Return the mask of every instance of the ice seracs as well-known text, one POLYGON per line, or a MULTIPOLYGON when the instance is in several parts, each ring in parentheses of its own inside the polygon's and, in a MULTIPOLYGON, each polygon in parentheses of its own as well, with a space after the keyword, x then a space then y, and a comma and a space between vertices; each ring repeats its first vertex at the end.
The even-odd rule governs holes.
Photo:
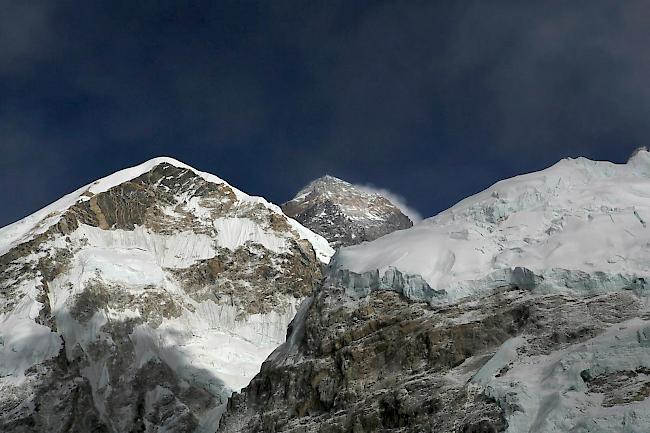
POLYGON ((331 267, 359 274, 378 272, 382 275, 391 268, 405 275, 420 276, 436 291, 445 290, 447 299, 455 299, 484 289, 511 282, 515 268, 527 269, 535 275, 534 284, 545 290, 571 290, 596 293, 601 291, 629 286, 647 291, 646 278, 650 269, 650 234, 646 222, 650 217, 650 153, 642 148, 625 164, 591 161, 584 158, 563 160, 548 169, 502 181, 409 229, 392 233, 370 244, 362 244, 340 250, 333 260, 331 267))

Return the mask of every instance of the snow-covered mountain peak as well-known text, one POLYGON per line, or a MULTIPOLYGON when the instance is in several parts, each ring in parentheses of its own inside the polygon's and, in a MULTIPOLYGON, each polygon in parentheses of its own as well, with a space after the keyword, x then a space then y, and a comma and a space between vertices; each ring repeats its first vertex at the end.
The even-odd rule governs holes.
POLYGON ((330 191, 337 188, 348 188, 352 186, 350 183, 334 176, 327 174, 323 176, 312 181, 297 194, 298 196, 303 193, 308 193, 314 190, 326 191, 330 191))
POLYGON ((214 431, 228 394, 245 386, 271 351, 285 340, 286 328, 300 303, 322 280, 322 268, 333 252, 326 240, 283 214, 279 207, 259 197, 247 195, 218 178, 170 158, 157 158, 115 173, 83 187, 22 220, 0 230, 0 407, 14 409, 0 412, 0 431, 10 431, 8 426, 37 425, 41 431, 59 431, 66 425, 76 425, 72 431, 214 431))
POLYGON ((366 191, 346 181, 330 175, 325 175, 316 179, 300 190, 290 202, 296 202, 300 201, 313 202, 327 200, 336 200, 337 204, 349 215, 368 216, 375 210, 371 204, 377 204, 389 207, 395 206, 379 194, 366 191))
POLYGON ((120 170, 101 179, 97 180, 86 186, 88 191, 94 194, 105 191, 110 188, 118 185, 124 182, 129 181, 145 173, 162 164, 167 164, 179 168, 187 169, 192 171, 206 180, 210 182, 222 184, 227 182, 214 175, 200 171, 182 162, 170 157, 155 157, 138 165, 120 170))
POLYGON ((357 244, 368 240, 372 240, 392 231, 409 227, 413 224, 408 217, 403 214, 401 210, 382 195, 365 190, 345 181, 330 175, 326 175, 311 182, 299 191, 293 199, 283 204, 282 208, 285 213, 326 238, 333 247, 357 244))
POLYGON ((644 157, 648 158, 648 154, 649 152, 647 146, 641 146, 637 148, 631 153, 631 154, 628 160, 628 163, 632 160, 636 158, 638 156, 643 158, 644 157))
POLYGON ((286 218, 280 208, 261 197, 251 196, 230 185, 215 175, 201 171, 170 157, 156 157, 136 166, 124 169, 102 178, 82 187, 23 219, 0 229, 0 256, 19 244, 26 242, 43 233, 61 221, 62 216, 71 208, 84 202, 91 202, 94 196, 138 179, 143 182, 151 182, 142 178, 155 171, 161 173, 155 180, 156 184, 151 186, 164 189, 180 204, 191 206, 199 199, 194 193, 202 194, 201 188, 205 189, 196 179, 201 179, 214 187, 218 185, 219 194, 230 195, 230 201, 239 203, 239 207, 264 208, 286 221, 300 238, 307 239, 313 246, 320 260, 327 263, 333 252, 326 240, 310 231, 291 218, 286 218), (191 185, 187 183, 189 178, 193 178, 191 185), (163 177, 166 167, 168 172, 163 177), (169 171, 171 167, 178 169, 169 171))
POLYGON ((383 273, 396 270, 405 275, 418 276, 432 291, 444 291, 447 298, 458 298, 495 285, 506 284, 512 279, 514 268, 527 269, 535 275, 539 284, 549 290, 584 287, 589 291, 634 284, 640 278, 646 278, 650 272, 650 233, 646 227, 650 216, 650 180, 642 169, 649 152, 641 150, 626 164, 592 161, 586 158, 566 159, 544 170, 504 180, 407 230, 392 233, 373 242, 342 249, 333 259, 332 268, 362 275, 371 272, 383 273))

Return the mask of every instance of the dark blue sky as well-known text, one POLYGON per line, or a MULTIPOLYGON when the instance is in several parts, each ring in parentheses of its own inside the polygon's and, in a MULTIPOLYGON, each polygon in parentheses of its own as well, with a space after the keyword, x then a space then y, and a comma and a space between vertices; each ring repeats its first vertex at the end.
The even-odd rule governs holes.
POLYGON ((90 181, 155 156, 168 155, 218 175, 247 192, 281 203, 311 179, 328 172, 353 182, 384 187, 400 195, 427 217, 500 179, 543 168, 568 155, 624 162, 633 149, 647 143, 650 129, 650 3, 641 0, 617 1, 352 1, 132 1, 0 0, 0 226, 10 223, 90 181))

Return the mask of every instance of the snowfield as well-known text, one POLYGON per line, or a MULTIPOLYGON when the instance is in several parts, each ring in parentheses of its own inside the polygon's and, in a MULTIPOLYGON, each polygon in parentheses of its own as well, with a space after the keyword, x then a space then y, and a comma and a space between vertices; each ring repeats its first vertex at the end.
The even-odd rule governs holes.
MULTIPOLYGON (((346 270, 358 274, 378 272, 380 276, 391 270, 397 270, 403 274, 422 277, 432 289, 446 291, 445 299, 452 300, 480 291, 485 288, 506 284, 513 279, 513 270, 518 267, 534 272, 534 285, 541 290, 571 290, 596 292, 632 285, 642 290, 648 290, 645 281, 650 269, 650 231, 647 226, 650 216, 650 152, 641 149, 625 164, 592 161, 584 158, 566 159, 543 171, 519 176, 499 182, 486 190, 462 201, 451 208, 408 229, 392 233, 375 241, 341 249, 332 260, 331 267, 336 270, 346 270)), ((352 290, 357 290, 365 284, 358 277, 352 290)))

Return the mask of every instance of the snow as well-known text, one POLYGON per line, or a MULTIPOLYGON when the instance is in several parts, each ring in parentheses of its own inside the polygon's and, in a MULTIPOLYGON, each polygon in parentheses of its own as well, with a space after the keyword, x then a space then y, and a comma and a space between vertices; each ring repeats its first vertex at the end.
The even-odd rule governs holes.
POLYGON ((608 432, 637 433, 646 432, 650 421, 650 406, 646 400, 608 407, 601 406, 603 395, 589 392, 580 372, 587 370, 591 376, 650 368, 650 343, 643 336, 650 336, 650 322, 636 318, 610 327, 603 334, 569 348, 546 355, 518 357, 516 349, 524 343, 523 337, 517 337, 505 342, 490 361, 472 378, 471 382, 499 401, 502 407, 508 408, 506 414, 508 425, 506 432, 554 433, 567 432, 608 432), (510 365, 509 370, 497 377, 496 373, 510 365))
POLYGON ((284 314, 275 311, 265 314, 253 314, 242 320, 235 320, 237 311, 233 307, 206 302, 200 304, 194 313, 185 312, 179 319, 167 321, 155 332, 159 335, 157 351, 162 359, 180 375, 190 380, 202 380, 211 386, 214 393, 227 395, 246 386, 259 371, 262 363, 275 348, 284 342, 287 327, 296 310, 294 301, 284 314), (203 379, 195 377, 197 370, 209 372, 203 379))
MULTIPOLYGON (((60 336, 49 328, 36 322, 43 304, 36 300, 40 291, 40 277, 22 280, 16 287, 11 299, 0 299, 5 305, 8 301, 15 304, 10 310, 0 315, 0 388, 6 384, 19 385, 25 380, 25 371, 31 367, 55 356, 59 353, 61 346, 60 336)), ((33 254, 27 257, 33 260, 38 260, 39 255, 33 254)))
MULTIPOLYGON (((325 238, 311 231, 292 218, 286 217, 289 224, 299 235, 301 239, 308 240, 314 248, 317 258, 322 262, 327 264, 334 254, 334 250, 325 238)), ((280 208, 276 209, 281 212, 280 208)))
POLYGON ((243 245, 248 241, 259 244, 272 251, 280 253, 285 251, 286 243, 284 238, 277 236, 261 227, 257 222, 247 218, 219 218, 214 220, 213 225, 217 232, 217 245, 233 250, 243 245))
POLYGON ((10 313, 0 318, 0 377, 3 382, 7 381, 16 385, 23 381, 25 370, 33 366, 57 355, 61 347, 60 336, 47 327, 34 322, 42 305, 29 296, 24 296, 10 313))
POLYGON ((287 339, 270 354, 267 361, 276 364, 281 364, 286 365, 292 362, 288 359, 294 356, 299 356, 298 351, 299 344, 304 335, 307 317, 313 301, 313 297, 307 297, 302 302, 298 308, 294 317, 291 322, 293 328, 290 334, 288 334, 287 339))
POLYGON ((95 227, 81 225, 70 237, 75 240, 80 240, 88 246, 84 250, 90 261, 93 254, 104 255, 117 254, 125 260, 115 258, 114 263, 122 262, 128 266, 130 260, 138 261, 138 258, 155 262, 156 266, 167 268, 183 268, 189 266, 198 260, 214 257, 217 251, 214 237, 189 231, 181 231, 165 235, 152 232, 142 227, 137 227, 133 230, 105 230, 95 227), (150 255, 148 259, 144 258, 143 254, 150 255))
MULTIPOLYGON (((135 306, 126 305, 124 309, 100 309, 81 324, 70 312, 80 293, 92 282, 102 283, 105 291, 120 290, 136 296, 143 296, 152 291, 162 291, 183 307, 179 317, 164 318, 156 328, 148 324, 137 325, 129 337, 134 346, 135 358, 132 365, 141 369, 150 359, 161 359, 187 382, 205 389, 225 402, 229 395, 247 385, 273 350, 284 342, 288 325, 295 314, 299 300, 288 295, 280 300, 281 307, 268 313, 243 315, 239 308, 229 305, 219 305, 212 301, 197 302, 184 291, 169 269, 185 268, 200 260, 217 255, 216 247, 235 248, 251 240, 272 249, 282 246, 285 240, 266 233, 251 219, 215 219, 216 236, 184 232, 162 235, 137 226, 134 230, 105 230, 84 225, 69 235, 71 244, 84 246, 74 254, 67 270, 49 283, 49 301, 59 334, 42 327, 57 342, 52 351, 43 354, 22 352, 18 358, 30 360, 30 364, 22 364, 10 357, 5 358, 7 374, 16 374, 48 356, 56 355, 60 347, 60 335, 65 339, 68 359, 74 359, 77 344, 85 351, 91 351, 94 342, 109 337, 101 328, 108 323, 117 323, 142 316, 135 306)), ((100 414, 106 414, 103 393, 109 393, 107 358, 91 359, 82 372, 91 385, 100 414)), ((201 426, 206 431, 214 431, 224 407, 217 406, 203 415, 201 426)), ((25 331, 40 336, 32 327, 37 326, 28 316, 25 320, 31 327, 25 331)))
POLYGON ((305 228, 297 222, 284 215, 278 206, 270 203, 261 197, 251 196, 230 185, 215 175, 197 170, 177 160, 167 157, 158 157, 145 162, 139 165, 121 170, 78 189, 42 209, 23 219, 0 229, 0 256, 4 254, 17 245, 27 241, 44 232, 50 227, 58 222, 60 217, 68 208, 81 201, 88 200, 89 196, 100 193, 137 177, 149 171, 158 165, 165 163, 181 168, 189 169, 209 182, 226 185, 232 189, 238 201, 262 205, 268 209, 287 218, 290 224, 302 239, 306 239, 313 245, 319 259, 327 264, 334 252, 322 237, 305 228))
POLYGON ((584 158, 563 160, 546 170, 519 176, 499 182, 486 190, 462 201, 453 207, 406 230, 394 232, 375 241, 341 249, 332 260, 331 268, 348 270, 360 274, 377 271, 384 273, 393 267, 406 275, 420 275, 434 290, 445 289, 449 298, 454 299, 482 289, 488 276, 507 273, 516 267, 525 268, 544 278, 547 287, 566 287, 566 280, 581 274, 591 279, 596 274, 606 274, 613 281, 629 282, 636 277, 646 277, 650 269, 650 234, 644 222, 650 218, 650 153, 642 149, 626 165, 592 161, 584 158), (569 270, 572 275, 554 279, 569 270))

